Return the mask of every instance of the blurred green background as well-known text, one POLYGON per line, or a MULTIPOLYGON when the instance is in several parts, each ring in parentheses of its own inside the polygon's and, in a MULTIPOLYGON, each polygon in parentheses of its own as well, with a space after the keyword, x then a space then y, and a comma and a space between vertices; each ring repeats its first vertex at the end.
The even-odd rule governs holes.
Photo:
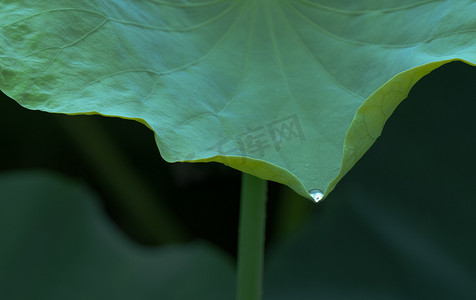
MULTIPOLYGON (((475 152, 476 69, 461 63, 451 63, 438 69, 420 81, 393 114, 376 143, 337 186, 327 199, 316 205, 278 184, 269 183, 267 231, 267 257, 265 277, 265 299, 476 299, 476 219, 475 152)), ((163 249, 167 245, 198 240, 205 240, 223 250, 230 261, 236 254, 240 180, 240 173, 218 164, 167 164, 157 150, 152 131, 133 121, 95 116, 65 116, 25 110, 3 94, 0 99, 1 153, 0 173, 16 170, 48 169, 89 186, 98 196, 94 199, 129 242, 143 249, 163 249)), ((16 232, 4 231, 13 237, 16 232)))

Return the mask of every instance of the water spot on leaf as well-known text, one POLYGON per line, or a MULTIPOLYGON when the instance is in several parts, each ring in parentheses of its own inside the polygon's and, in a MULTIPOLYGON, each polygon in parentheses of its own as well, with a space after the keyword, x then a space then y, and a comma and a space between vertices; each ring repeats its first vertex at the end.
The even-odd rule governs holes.
POLYGON ((317 189, 313 189, 309 190, 309 192, 310 195, 316 203, 320 201, 323 198, 324 194, 321 190, 317 189))

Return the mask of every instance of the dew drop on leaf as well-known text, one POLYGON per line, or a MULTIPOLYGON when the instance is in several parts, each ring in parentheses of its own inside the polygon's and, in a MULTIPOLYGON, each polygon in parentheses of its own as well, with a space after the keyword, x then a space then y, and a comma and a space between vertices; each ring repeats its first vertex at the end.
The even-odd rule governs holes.
POLYGON ((320 201, 323 198, 324 194, 321 190, 317 189, 313 189, 309 190, 309 192, 310 195, 316 203, 320 201))

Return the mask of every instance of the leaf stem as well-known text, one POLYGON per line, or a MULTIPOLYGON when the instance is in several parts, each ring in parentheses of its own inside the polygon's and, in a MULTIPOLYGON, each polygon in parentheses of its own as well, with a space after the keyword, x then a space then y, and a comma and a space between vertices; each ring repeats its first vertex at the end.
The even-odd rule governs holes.
POLYGON ((266 181, 245 173, 242 176, 240 217, 239 226, 238 251, 237 274, 237 300, 257 300, 261 299, 262 293, 262 286, 264 251, 265 229, 266 207, 266 192, 267 188, 266 181))

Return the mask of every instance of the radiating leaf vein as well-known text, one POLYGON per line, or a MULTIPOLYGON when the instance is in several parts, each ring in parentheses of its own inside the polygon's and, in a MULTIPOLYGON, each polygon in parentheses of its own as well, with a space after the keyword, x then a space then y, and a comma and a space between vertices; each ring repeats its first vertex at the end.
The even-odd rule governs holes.
POLYGON ((376 13, 386 13, 393 12, 410 9, 416 7, 425 5, 438 2, 444 2, 444 0, 431 0, 418 2, 414 3, 393 8, 382 9, 362 10, 344 10, 317 3, 306 0, 296 0, 300 2, 305 5, 317 8, 318 9, 344 15, 351 15, 353 16, 358 15, 362 15, 376 13))

